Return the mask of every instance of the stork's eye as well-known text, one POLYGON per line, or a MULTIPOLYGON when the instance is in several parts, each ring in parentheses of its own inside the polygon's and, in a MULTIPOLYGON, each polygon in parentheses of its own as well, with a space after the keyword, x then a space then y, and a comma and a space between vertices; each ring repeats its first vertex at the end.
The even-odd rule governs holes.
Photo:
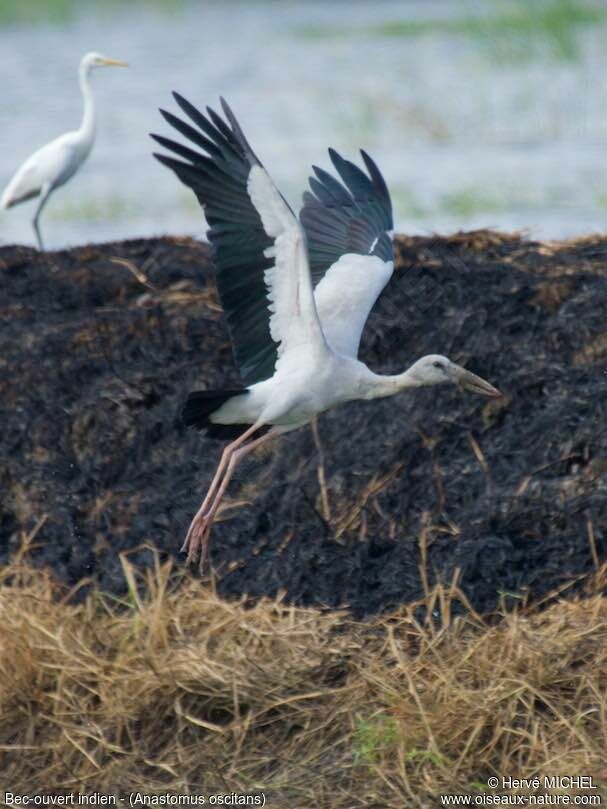
POLYGON ((444 365, 439 361, 435 361, 434 360, 433 365, 435 368, 440 368, 440 369, 444 368, 444 365))

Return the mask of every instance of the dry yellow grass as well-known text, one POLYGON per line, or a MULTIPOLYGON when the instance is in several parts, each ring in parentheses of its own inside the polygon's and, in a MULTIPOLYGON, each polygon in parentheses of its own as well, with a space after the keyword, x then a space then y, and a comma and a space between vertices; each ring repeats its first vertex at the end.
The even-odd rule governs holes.
POLYGON ((355 623, 346 613, 294 608, 268 600, 249 606, 220 599, 200 583, 159 564, 144 580, 124 561, 131 596, 122 603, 94 591, 79 606, 61 599, 52 581, 20 560, 3 571, 0 591, 0 784, 12 792, 147 794, 265 793, 267 806, 283 808, 437 806, 440 793, 478 793, 489 776, 593 775, 599 794, 605 795, 607 735, 607 600, 598 593, 605 573, 597 574, 594 594, 574 602, 561 600, 544 610, 522 610, 488 619, 452 616, 458 591, 440 588, 428 594, 423 605, 405 607, 385 617, 355 623))

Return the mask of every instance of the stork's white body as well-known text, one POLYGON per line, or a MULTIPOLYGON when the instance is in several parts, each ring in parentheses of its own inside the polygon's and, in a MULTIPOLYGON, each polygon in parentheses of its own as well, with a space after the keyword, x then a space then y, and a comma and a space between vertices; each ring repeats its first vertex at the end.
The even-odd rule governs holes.
POLYGON ((295 429, 309 422, 315 415, 347 401, 365 398, 377 380, 367 367, 355 358, 361 333, 373 302, 390 278, 393 270, 393 264, 374 257, 345 254, 327 273, 314 290, 313 296, 320 325, 326 344, 312 345, 306 341, 299 350, 292 349, 277 365, 276 373, 269 379, 250 386, 247 395, 232 398, 210 417, 214 423, 254 423, 259 421, 280 427, 280 433, 295 429))
POLYGON ((233 397, 210 417, 214 423, 259 423, 277 427, 276 432, 283 433, 307 424, 314 416, 346 401, 363 398, 377 385, 378 377, 356 358, 363 328, 373 303, 393 273, 393 261, 383 261, 376 256, 345 253, 328 270, 314 290, 310 281, 305 238, 300 225, 273 186, 266 172, 259 166, 253 166, 246 186, 267 232, 276 238, 276 245, 265 253, 275 259, 274 266, 266 271, 266 283, 270 290, 270 332, 273 339, 280 343, 274 376, 249 387, 246 395, 233 397), (286 271, 289 265, 299 268, 296 273, 286 271))
POLYGON ((176 101, 197 128, 164 111, 166 120, 206 154, 161 136, 152 136, 162 145, 186 160, 186 164, 165 155, 155 155, 195 191, 210 224, 208 235, 216 253, 218 286, 230 326, 237 360, 247 385, 243 391, 194 392, 184 407, 184 423, 205 428, 214 437, 226 437, 226 426, 241 430, 223 453, 217 473, 183 543, 190 559, 200 550, 202 566, 212 523, 235 466, 245 454, 269 438, 305 425, 318 414, 350 400, 387 397, 411 387, 454 382, 488 396, 501 395, 491 385, 440 355, 425 355, 402 374, 386 377, 374 373, 357 358, 362 330, 373 305, 393 273, 392 209, 388 190, 376 164, 361 151, 367 173, 330 150, 331 159, 342 181, 315 167, 299 219, 291 210, 252 150, 227 104, 221 100, 227 122, 207 107, 207 117, 176 93, 176 101))
POLYGON ((213 422, 221 424, 241 423, 248 424, 260 423, 273 425, 279 428, 278 432, 283 433, 307 424, 314 416, 347 401, 364 397, 365 377, 370 371, 359 361, 338 355, 329 350, 321 357, 310 355, 304 364, 294 367, 287 367, 276 373, 272 378, 250 386, 245 394, 231 398, 210 418, 213 422))

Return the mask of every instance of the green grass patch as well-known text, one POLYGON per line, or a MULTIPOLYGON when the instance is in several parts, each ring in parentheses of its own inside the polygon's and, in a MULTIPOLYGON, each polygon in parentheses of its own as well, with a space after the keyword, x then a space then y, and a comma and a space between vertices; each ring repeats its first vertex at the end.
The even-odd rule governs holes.
POLYGON ((354 761, 374 765, 379 762, 382 751, 395 746, 397 741, 397 726, 394 718, 382 713, 366 719, 360 718, 357 722, 353 738, 354 744, 354 761))
POLYGON ((428 762, 437 767, 445 767, 450 763, 446 757, 435 751, 428 749, 419 749, 415 748, 407 753, 405 757, 407 761, 415 761, 428 762))

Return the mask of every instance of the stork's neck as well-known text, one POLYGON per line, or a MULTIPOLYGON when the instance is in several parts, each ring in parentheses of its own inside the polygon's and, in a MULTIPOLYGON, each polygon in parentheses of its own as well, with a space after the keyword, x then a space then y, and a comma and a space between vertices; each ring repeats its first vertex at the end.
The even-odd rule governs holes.
POLYGON ((404 390, 420 386, 419 380, 415 379, 411 372, 411 367, 402 373, 397 375, 378 375, 367 369, 364 381, 364 393, 363 398, 368 399, 382 398, 395 395, 404 390))
POLYGON ((81 64, 79 70, 79 81, 84 103, 83 117, 79 132, 84 147, 89 150, 92 145, 95 134, 95 119, 94 104, 90 82, 90 66, 87 64, 81 64))

